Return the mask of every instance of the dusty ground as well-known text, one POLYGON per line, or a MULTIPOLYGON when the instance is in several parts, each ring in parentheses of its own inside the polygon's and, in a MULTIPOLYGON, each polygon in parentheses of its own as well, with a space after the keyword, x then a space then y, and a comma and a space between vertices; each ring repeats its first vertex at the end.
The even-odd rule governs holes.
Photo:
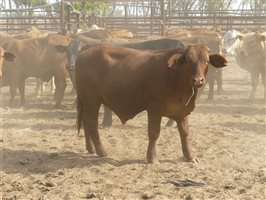
MULTIPOLYGON (((100 128, 101 137, 110 155, 106 158, 99 158, 86 155, 83 133, 78 137, 75 125, 76 110, 73 105, 74 97, 69 95, 70 85, 64 101, 66 108, 62 110, 52 110, 52 96, 47 93, 39 99, 33 98, 33 87, 32 82, 28 81, 27 92, 27 106, 23 109, 7 109, 8 91, 6 87, 3 91, 2 120, 1 159, 2 163, 1 176, 2 198, 11 200, 18 199, 49 199, 53 200, 62 199, 68 200, 92 198, 99 199, 176 199, 196 200, 201 199, 239 199, 244 200, 265 199, 265 184, 266 180, 265 169, 265 104, 262 99, 263 89, 261 84, 258 89, 256 100, 252 103, 247 102, 250 88, 250 75, 231 62, 231 66, 224 70, 224 88, 226 92, 224 95, 216 96, 212 103, 206 101, 206 91, 198 101, 196 110, 190 116, 190 126, 193 148, 200 161, 200 165, 183 162, 179 135, 175 127, 166 128, 162 126, 161 134, 157 147, 160 164, 156 165, 146 164, 145 157, 147 145, 147 119, 145 111, 123 126, 116 117, 111 128, 100 128), (185 179, 188 178, 202 182, 207 185, 200 187, 178 187, 170 183, 163 183, 168 179, 185 179)), ((164 118, 163 123, 168 120, 164 118)))

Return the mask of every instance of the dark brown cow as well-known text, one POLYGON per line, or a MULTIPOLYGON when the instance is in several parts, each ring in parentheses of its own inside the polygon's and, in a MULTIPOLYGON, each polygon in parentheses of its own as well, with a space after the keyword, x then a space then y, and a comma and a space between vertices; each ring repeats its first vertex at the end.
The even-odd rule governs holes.
POLYGON ((55 83, 56 87, 55 91, 56 107, 60 107, 63 99, 64 93, 66 86, 66 67, 67 59, 65 54, 56 51, 55 48, 56 45, 66 45, 70 42, 70 38, 59 34, 50 34, 49 36, 40 38, 19 40, 13 40, 6 43, 3 46, 4 49, 13 53, 16 55, 16 60, 13 62, 4 62, 3 67, 3 86, 8 85, 10 86, 10 105, 12 108, 15 104, 15 96, 17 88, 19 89, 21 97, 21 104, 23 105, 25 102, 24 92, 25 88, 25 79, 29 77, 35 77, 40 78, 45 81, 49 81, 54 75, 55 79, 55 83))
POLYGON ((76 61, 76 85, 78 100, 77 106, 78 114, 77 120, 79 132, 82 123, 85 131, 86 147, 89 153, 96 153, 100 156, 106 156, 107 153, 100 139, 98 132, 98 121, 99 109, 102 103, 115 112, 123 124, 130 119, 142 111, 147 110, 148 116, 148 129, 149 143, 147 153, 147 160, 151 163, 158 162, 156 156, 156 142, 160 133, 160 124, 162 116, 166 116, 175 120, 181 137, 183 154, 188 161, 197 162, 197 158, 192 154, 189 143, 188 116, 193 110, 195 106, 195 101, 198 89, 203 83, 207 73, 209 61, 214 67, 221 67, 226 66, 226 62, 225 58, 219 55, 209 55, 209 50, 207 46, 203 45, 191 45, 186 48, 169 49, 156 52, 147 52, 120 47, 105 45, 97 45, 81 52, 76 61))

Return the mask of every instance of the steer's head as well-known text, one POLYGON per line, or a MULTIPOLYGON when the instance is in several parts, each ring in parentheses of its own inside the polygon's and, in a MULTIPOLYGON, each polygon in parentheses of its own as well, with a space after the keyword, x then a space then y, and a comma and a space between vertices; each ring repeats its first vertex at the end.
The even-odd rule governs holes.
POLYGON ((7 61, 14 61, 15 59, 15 55, 11 53, 6 51, 2 48, 0 46, 0 77, 2 77, 2 69, 4 60, 7 61))
POLYGON ((234 55, 236 47, 237 47, 239 41, 242 40, 243 36, 244 35, 239 32, 235 30, 230 30, 224 34, 224 41, 223 50, 224 52, 229 54, 234 55))
POLYGON ((246 36, 240 39, 243 41, 241 48, 240 46, 240 48, 239 52, 244 56, 249 56, 259 54, 264 52, 266 37, 266 35, 262 34, 259 32, 254 32, 244 35, 246 36))
POLYGON ((67 65, 67 69, 69 70, 73 70, 75 65, 75 62, 77 55, 81 49, 83 45, 79 40, 75 39, 73 39, 67 46, 59 45, 56 46, 57 51, 61 52, 65 52, 67 56, 68 61, 67 65))
POLYGON ((200 88, 198 87, 200 87, 204 84, 206 75, 207 75, 208 69, 208 65, 209 63, 213 65, 214 67, 218 68, 223 67, 227 65, 227 63, 226 59, 222 56, 218 54, 209 55, 209 48, 205 45, 189 45, 183 54, 174 54, 168 61, 168 66, 177 70, 180 70, 183 76, 190 79, 190 84, 194 87, 200 88))

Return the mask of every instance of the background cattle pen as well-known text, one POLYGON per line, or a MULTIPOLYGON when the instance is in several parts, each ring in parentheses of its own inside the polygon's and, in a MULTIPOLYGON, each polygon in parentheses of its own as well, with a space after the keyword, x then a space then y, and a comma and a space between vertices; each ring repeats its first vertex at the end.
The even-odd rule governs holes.
MULTIPOLYGON (((265 88, 260 78, 254 99, 248 100, 252 86, 250 72, 241 67, 234 56, 225 54, 228 64, 222 71, 223 90, 219 93, 215 84, 213 101, 207 100, 210 89, 208 85, 196 99, 196 108, 189 116, 189 125, 192 149, 199 160, 199 165, 184 161, 181 142, 176 124, 167 127, 168 118, 164 117, 161 123, 161 134, 156 146, 160 164, 147 164, 145 159, 148 141, 147 131, 148 127, 147 113, 143 111, 123 125, 117 116, 113 114, 113 123, 111 127, 102 126, 104 108, 100 107, 99 120, 99 133, 108 153, 108 157, 100 157, 87 153, 83 128, 78 135, 76 123, 77 114, 75 102, 76 97, 71 91, 73 86, 69 76, 61 109, 54 109, 54 95, 47 87, 40 96, 36 96, 36 76, 26 79, 25 95, 26 101, 24 107, 19 104, 19 92, 17 91, 14 108, 10 108, 10 87, 1 87, 0 98, 0 199, 7 200, 23 199, 56 200, 96 199, 103 200, 131 199, 144 200, 266 200, 265 186, 266 178, 266 105, 264 95, 265 88)), ((247 31, 253 36, 264 38, 261 32, 266 30, 266 0, 123 0, 119 1, 63 0, 1 0, 0 5, 0 55, 1 84, 4 76, 2 68, 15 66, 3 60, 4 35, 8 35, 11 42, 20 42, 21 37, 33 32, 37 34, 37 38, 26 39, 32 41, 47 38, 48 34, 56 35, 63 30, 69 30, 72 38, 82 35, 84 43, 103 42, 130 44, 164 37, 168 39, 180 31, 185 35, 185 40, 206 41, 226 54, 224 33, 231 29, 240 35, 230 35, 239 40, 247 31), (103 39, 85 38, 83 34, 87 34, 91 31, 102 34, 103 39), (114 31, 127 31, 133 33, 120 38, 114 31), (96 30, 90 26, 97 24, 96 30)), ((40 61, 41 51, 35 51, 30 56, 25 57, 32 49, 26 41, 25 51, 15 57, 29 62, 40 61)), ((51 57, 64 52, 54 52, 57 47, 61 50, 67 47, 61 42, 55 49, 53 43, 47 62, 52 67, 51 57)), ((258 68, 256 57, 247 55, 244 63, 258 68)), ((245 56, 245 51, 239 51, 240 55, 245 56)), ((43 50, 44 46, 40 45, 38 50, 43 50)), ((232 44, 232 37, 227 40, 232 44)), ((255 43, 248 43, 249 48, 255 43)), ((26 66, 18 62, 22 68, 26 66)), ((11 72, 17 72, 12 67, 11 72)))

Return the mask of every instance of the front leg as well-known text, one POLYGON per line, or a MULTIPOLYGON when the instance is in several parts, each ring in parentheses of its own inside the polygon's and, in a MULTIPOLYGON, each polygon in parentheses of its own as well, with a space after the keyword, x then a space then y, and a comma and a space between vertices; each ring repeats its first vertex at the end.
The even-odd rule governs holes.
POLYGON ((148 163, 158 163, 156 152, 156 144, 158 137, 159 139, 160 132, 160 128, 161 120, 162 116, 157 112, 151 108, 152 109, 148 110, 148 134, 149 142, 147 151, 147 155, 146 155, 148 163))
POLYGON ((212 78, 208 81, 209 85, 209 91, 207 100, 210 101, 212 101, 214 97, 214 79, 212 78))
POLYGON ((225 92, 222 85, 222 74, 223 70, 222 69, 218 69, 217 74, 217 80, 216 78, 217 84, 217 90, 218 94, 224 94, 225 92))
POLYGON ((17 90, 19 83, 19 75, 15 74, 12 74, 12 76, 10 76, 10 81, 11 79, 10 86, 10 98, 9 105, 11 108, 15 107, 15 98, 17 90))
POLYGON ((182 119, 178 120, 177 119, 177 124, 178 130, 180 134, 181 139, 182 147, 183 154, 186 160, 191 162, 198 163, 198 159, 194 156, 191 150, 190 144, 189 133, 189 129, 188 116, 182 119))
POLYGON ((252 86, 251 93, 250 91, 249 101, 251 101, 255 98, 255 94, 257 89, 257 87, 259 83, 259 72, 257 71, 253 72, 252 72, 251 76, 252 86))
POLYGON ((20 97, 20 102, 21 106, 25 106, 25 79, 21 79, 19 82, 18 89, 19 87, 20 97))
POLYGON ((64 97, 64 93, 66 88, 67 83, 66 82, 66 71, 62 71, 61 73, 57 73, 54 77, 55 85, 55 90, 54 97, 56 101, 55 109, 56 108, 60 108, 64 97))

